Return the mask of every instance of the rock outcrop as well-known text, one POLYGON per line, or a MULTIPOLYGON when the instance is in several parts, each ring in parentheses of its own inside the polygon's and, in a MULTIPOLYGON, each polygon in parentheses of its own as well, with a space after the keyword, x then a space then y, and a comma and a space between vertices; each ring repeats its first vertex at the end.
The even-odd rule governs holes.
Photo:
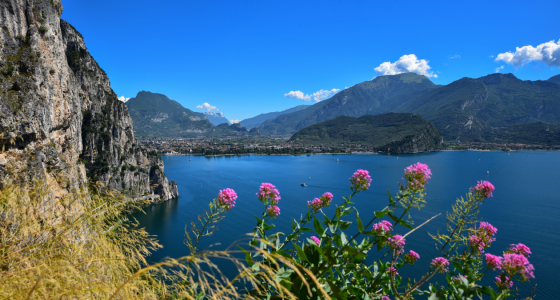
POLYGON ((168 200, 178 196, 176 184, 169 182, 163 172, 163 164, 160 158, 150 154, 138 147, 133 131, 131 119, 126 105, 117 99, 106 74, 89 53, 82 35, 66 21, 60 19, 62 8, 60 0, 5 0, 0 3, 0 124, 0 145, 2 152, 0 174, 8 173, 7 169, 24 156, 39 157, 43 164, 56 166, 67 172, 72 186, 81 186, 87 183, 86 173, 90 180, 103 182, 106 186, 140 196, 155 193, 160 200, 168 200), (46 148, 49 155, 44 155, 46 148))

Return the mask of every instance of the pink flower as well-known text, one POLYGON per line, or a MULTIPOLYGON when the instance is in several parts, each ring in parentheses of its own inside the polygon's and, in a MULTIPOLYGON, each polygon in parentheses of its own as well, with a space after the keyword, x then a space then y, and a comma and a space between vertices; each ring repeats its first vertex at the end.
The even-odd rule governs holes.
POLYGON ((382 296, 381 300, 392 300, 387 296, 382 296))
POLYGON ((229 210, 235 206, 235 200, 237 199, 237 195, 235 191, 234 190, 230 188, 226 188, 225 190, 220 190, 218 197, 218 202, 220 206, 224 206, 227 210, 229 210))
POLYGON ((350 187, 351 189, 357 191, 355 192, 365 191, 369 188, 371 181, 372 181, 368 171, 366 170, 358 169, 353 175, 350 179, 352 185, 350 187))
POLYGON ((501 267, 502 261, 502 257, 486 253, 485 256, 486 262, 488 267, 492 269, 496 269, 496 268, 500 269, 501 267))
POLYGON ((267 214, 273 218, 275 219, 280 213, 280 209, 279 207, 275 205, 272 205, 267 207, 267 214))
POLYGON ((485 222, 481 222, 479 228, 479 230, 481 230, 486 233, 487 236, 492 237, 498 230, 489 223, 485 222))
POLYGON ((535 277, 533 273, 534 269, 533 265, 529 263, 528 259, 524 255, 513 253, 504 253, 503 257, 504 257, 501 265, 502 269, 512 276, 516 274, 520 274, 524 280, 528 280, 535 277))
POLYGON ((316 198, 312 201, 307 201, 308 207, 312 209, 312 211, 316 212, 323 208, 324 207, 329 207, 333 197, 332 193, 326 192, 320 198, 316 198))
POLYGON ((392 224, 389 222, 385 220, 382 221, 373 225, 373 227, 372 231, 373 231, 380 234, 384 234, 391 231, 392 229, 392 224))
POLYGON ((513 283, 508 276, 505 276, 505 279, 503 283, 499 275, 498 277, 495 278, 495 282, 499 289, 508 289, 512 287, 513 285, 513 283))
POLYGON ((469 241, 471 246, 481 252, 484 252, 484 249, 490 246, 495 240, 493 237, 497 231, 497 229, 489 223, 485 222, 481 222, 479 228, 475 230, 475 235, 469 236, 469 241))
POLYGON ((260 188, 259 193, 256 194, 261 202, 262 202, 266 204, 268 200, 270 200, 270 204, 275 205, 278 203, 281 198, 279 194, 279 192, 275 187, 275 186, 270 183, 262 183, 261 187, 260 188))
POLYGON ((323 202, 321 199, 317 198, 316 198, 312 201, 308 201, 307 204, 309 208, 311 208, 312 211, 316 212, 320 210, 323 206, 323 202))
POLYGON ((477 195, 482 199, 488 198, 493 196, 492 193, 493 192, 495 188, 490 182, 486 181, 478 181, 476 186, 471 188, 471 190, 474 190, 477 195))
POLYGON ((390 265, 387 269, 387 270, 392 277, 393 277, 399 274, 395 268, 391 266, 390 265))
POLYGON ((332 201, 333 198, 333 194, 329 192, 325 192, 321 197, 320 199, 325 203, 329 203, 323 206, 329 206, 331 201, 332 201))
POLYGON ((525 266, 524 269, 521 270, 520 273, 526 281, 532 278, 535 278, 533 271, 534 271, 534 268, 532 264, 529 264, 525 266))
MULTIPOLYGON (((452 280, 457 282, 461 282, 461 275, 457 275, 457 276, 452 277, 452 280)), ((467 278, 469 276, 464 275, 463 277, 467 278)))
POLYGON ((311 240, 315 242, 316 245, 320 245, 320 240, 315 236, 310 237, 311 240))
POLYGON ((387 243, 391 249, 396 251, 397 253, 401 254, 404 252, 405 240, 401 235, 394 235, 387 240, 387 243))
POLYGON ((427 183, 428 179, 430 179, 432 174, 431 171, 427 165, 419 162, 406 168, 405 169, 405 177, 408 182, 408 187, 415 189, 423 189, 425 184, 427 183))
POLYGON ((483 252, 486 245, 485 245, 484 241, 477 236, 475 235, 473 235, 469 237, 469 242, 471 246, 472 247, 478 249, 478 251, 483 252))
POLYGON ((438 272, 443 273, 447 272, 448 270, 449 262, 446 258, 442 257, 438 257, 438 258, 433 259, 430 265, 432 267, 430 268, 435 268, 438 272))
POLYGON ((408 264, 414 265, 415 261, 419 259, 420 258, 419 254, 412 250, 410 250, 409 253, 405 254, 404 258, 405 262, 410 263, 408 264))
POLYGON ((521 243, 517 244, 511 244, 509 249, 508 252, 509 253, 513 253, 520 254, 524 256, 529 257, 529 254, 532 254, 530 248, 525 245, 521 243))

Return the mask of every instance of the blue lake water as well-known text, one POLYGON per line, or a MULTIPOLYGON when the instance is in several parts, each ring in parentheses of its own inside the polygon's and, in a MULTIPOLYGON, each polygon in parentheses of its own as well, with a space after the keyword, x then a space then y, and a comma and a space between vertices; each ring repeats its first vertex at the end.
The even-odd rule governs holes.
MULTIPOLYGON (((368 215, 387 206, 387 189, 396 194, 405 167, 417 162, 428 164, 433 174, 427 186, 427 205, 419 212, 414 210, 413 215, 416 225, 439 213, 443 214, 408 237, 406 249, 413 249, 422 256, 418 263, 403 272, 418 279, 425 273, 432 258, 439 256, 433 241, 426 235, 445 228, 445 212, 450 209, 456 198, 462 196, 479 180, 488 180, 496 186, 493 198, 489 198, 481 208, 479 217, 498 228, 495 244, 486 252, 499 255, 512 243, 523 243, 530 247, 533 253, 529 259, 535 267, 535 278, 530 282, 517 284, 521 291, 520 296, 526 296, 532 285, 536 283, 538 299, 559 299, 560 261, 556 257, 560 244, 560 206, 558 166, 560 166, 560 152, 534 151, 500 152, 458 151, 407 155, 322 155, 300 156, 230 156, 216 157, 190 156, 164 156, 165 172, 169 179, 177 182, 181 198, 146 208, 144 213, 133 214, 149 233, 156 235, 164 248, 154 253, 148 260, 156 262, 166 257, 180 257, 190 254, 183 242, 185 226, 202 214, 212 199, 216 197, 220 189, 233 188, 238 194, 237 204, 219 224, 218 229, 213 236, 203 240, 203 246, 221 243, 216 249, 224 249, 253 230, 256 223, 254 215, 260 215, 264 208, 255 195, 262 182, 270 182, 278 188, 282 198, 280 202, 281 214, 275 222, 277 231, 290 232, 292 219, 298 219, 306 210, 306 202, 328 191, 334 194, 333 205, 323 210, 328 215, 333 215, 335 204, 342 203, 341 195, 350 195, 349 178, 358 169, 368 169, 373 180, 370 189, 357 195, 354 199, 363 221, 368 222, 368 215), (304 181, 308 187, 299 186, 304 181)), ((489 285, 493 276, 486 276, 489 285)))

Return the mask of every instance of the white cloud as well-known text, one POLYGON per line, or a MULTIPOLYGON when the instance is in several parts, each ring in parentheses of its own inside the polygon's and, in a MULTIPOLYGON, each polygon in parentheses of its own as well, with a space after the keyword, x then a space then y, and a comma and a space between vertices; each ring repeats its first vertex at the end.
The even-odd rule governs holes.
POLYGON ((433 77, 438 78, 437 74, 427 71, 432 68, 428 65, 428 61, 423 59, 419 60, 415 54, 411 54, 407 55, 404 55, 397 61, 393 63, 389 62, 385 62, 381 64, 373 70, 378 71, 378 75, 394 75, 408 72, 412 72, 429 77, 433 77))
POLYGON ((495 73, 500 73, 501 70, 505 68, 504 67, 503 65, 499 67, 498 66, 495 70, 495 73))
POLYGON ((242 120, 234 119, 233 119, 229 121, 231 122, 229 123, 234 124, 238 123, 242 120))
POLYGON ((461 58, 461 56, 457 54, 455 55, 450 57, 450 59, 456 59, 461 58))
POLYGON ((541 44, 536 47, 530 45, 521 47, 516 47, 516 51, 514 53, 508 52, 498 54, 495 60, 496 62, 503 61, 511 64, 516 67, 522 65, 528 64, 532 61, 541 61, 548 66, 553 66, 560 67, 560 39, 556 44, 553 40, 549 42, 541 44))
POLYGON ((125 98, 125 96, 122 96, 118 97, 119 100, 123 102, 127 102, 130 98, 125 98))
POLYGON ((220 111, 219 110, 216 106, 213 106, 208 103, 204 103, 201 105, 196 106, 196 109, 202 109, 208 112, 210 112, 214 110, 216 111, 220 111))
POLYGON ((306 101, 310 101, 312 98, 315 102, 319 102, 330 97, 340 91, 340 89, 339 89, 333 88, 335 89, 328 90, 324 90, 322 89, 310 95, 309 94, 305 94, 302 92, 298 90, 299 91, 291 91, 288 93, 284 94, 285 97, 289 97, 291 98, 298 99, 306 101))
POLYGON ((302 92, 298 90, 299 91, 291 91, 288 93, 284 94, 285 97, 289 97, 291 98, 298 99, 306 101, 312 100, 310 95, 307 95, 302 92))

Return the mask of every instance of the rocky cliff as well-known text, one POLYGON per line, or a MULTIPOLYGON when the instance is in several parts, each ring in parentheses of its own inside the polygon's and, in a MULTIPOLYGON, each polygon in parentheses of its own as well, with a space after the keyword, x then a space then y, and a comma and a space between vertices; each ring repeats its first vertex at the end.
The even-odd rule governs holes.
POLYGON ((0 107, 0 177, 14 170, 26 169, 24 161, 30 163, 38 158, 44 166, 56 166, 67 173, 72 186, 84 186, 90 180, 103 182, 107 186, 135 195, 158 194, 160 200, 168 200, 178 196, 176 185, 168 181, 163 172, 163 163, 157 156, 151 155, 138 147, 133 133, 132 122, 126 105, 118 100, 111 87, 108 77, 89 53, 82 35, 68 23, 60 19, 62 8, 60 0, 5 0, 0 3, 0 107))

